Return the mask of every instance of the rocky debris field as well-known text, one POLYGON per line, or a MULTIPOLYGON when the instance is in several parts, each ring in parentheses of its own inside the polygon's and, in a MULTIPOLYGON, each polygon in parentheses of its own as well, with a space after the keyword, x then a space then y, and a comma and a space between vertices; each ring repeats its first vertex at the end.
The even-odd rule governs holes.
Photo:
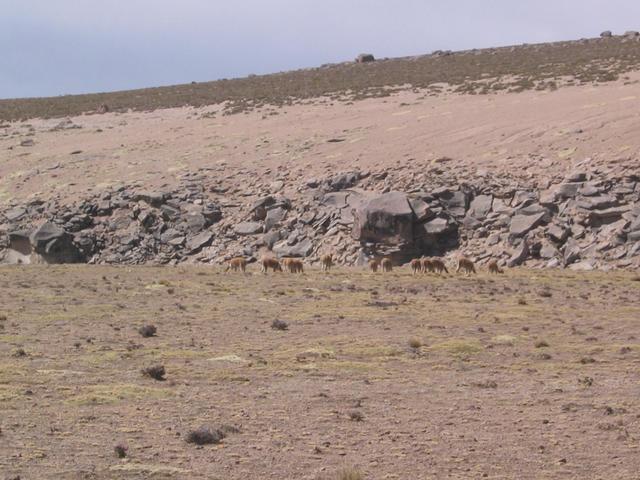
POLYGON ((275 172, 274 181, 262 182, 243 171, 218 179, 213 168, 182 175, 179 186, 167 190, 145 191, 141 185, 121 186, 71 204, 34 200, 24 204, 13 202, 0 211, 0 250, 4 263, 60 263, 77 262, 117 264, 175 264, 187 262, 218 263, 238 254, 254 259, 269 251, 280 257, 303 257, 313 264, 323 253, 333 253, 338 263, 346 265, 362 264, 370 257, 389 256, 401 264, 414 257, 450 255, 459 252, 480 263, 493 259, 506 266, 563 267, 578 269, 637 267, 640 263, 640 181, 630 162, 610 168, 591 168, 588 159, 581 163, 583 168, 541 185, 514 175, 495 175, 483 170, 470 181, 447 171, 447 157, 432 166, 409 165, 376 171, 355 170, 318 178, 297 178, 285 172, 275 172))
POLYGON ((340 268, 324 274, 312 269, 303 275, 222 273, 216 266, 138 267, 67 265, 3 267, 0 283, 0 470, 3 479, 226 479, 300 479, 305 480, 466 478, 595 478, 636 479, 640 461, 637 453, 640 436, 640 333, 637 276, 628 272, 575 272, 514 268, 499 276, 412 276, 404 272, 370 274, 362 269, 340 268), (362 476, 340 476, 345 469, 362 476))

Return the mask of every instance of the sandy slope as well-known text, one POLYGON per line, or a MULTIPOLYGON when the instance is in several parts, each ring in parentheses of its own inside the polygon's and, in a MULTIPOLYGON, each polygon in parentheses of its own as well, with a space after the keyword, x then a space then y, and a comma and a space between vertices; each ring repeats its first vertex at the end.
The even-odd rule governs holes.
POLYGON ((640 76, 637 71, 631 78, 595 87, 566 87, 553 91, 466 96, 448 93, 434 96, 408 91, 386 99, 370 99, 353 104, 333 103, 327 99, 280 109, 263 109, 246 114, 221 116, 221 105, 201 109, 185 108, 136 113, 81 116, 70 119, 81 129, 50 131, 60 120, 37 120, 5 126, 0 137, 0 202, 36 197, 45 199, 54 194, 65 200, 108 185, 138 182, 146 188, 173 184, 181 174, 211 167, 220 178, 244 172, 276 179, 279 171, 287 170, 302 178, 350 168, 377 169, 395 165, 421 165, 442 156, 453 158, 446 165, 464 174, 486 168, 501 169, 542 178, 563 173, 577 162, 590 158, 593 165, 635 158, 640 147, 640 83, 634 83, 640 76), (26 139, 34 139, 34 146, 19 146, 26 139), (218 112, 212 119, 202 114, 218 112))

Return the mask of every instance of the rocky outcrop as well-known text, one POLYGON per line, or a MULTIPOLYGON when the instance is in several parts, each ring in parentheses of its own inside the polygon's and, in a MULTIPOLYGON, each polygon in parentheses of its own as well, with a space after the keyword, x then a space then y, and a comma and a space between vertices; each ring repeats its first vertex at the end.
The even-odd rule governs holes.
POLYGON ((169 190, 143 190, 134 185, 107 190, 69 205, 37 200, 22 204, 14 202, 0 208, 0 259, 6 263, 28 263, 32 261, 137 264, 145 263, 220 262, 233 255, 258 256, 266 249, 279 256, 304 257, 311 261, 330 251, 338 263, 355 264, 373 256, 387 255, 399 263, 420 255, 446 255, 460 249, 476 263, 494 259, 505 265, 587 268, 633 267, 640 266, 640 179, 631 173, 572 171, 563 178, 551 179, 542 185, 484 173, 479 177, 461 179, 447 174, 417 173, 400 168, 374 172, 342 172, 315 179, 297 179, 280 175, 269 181, 233 184, 196 172, 185 174, 179 186, 169 190))

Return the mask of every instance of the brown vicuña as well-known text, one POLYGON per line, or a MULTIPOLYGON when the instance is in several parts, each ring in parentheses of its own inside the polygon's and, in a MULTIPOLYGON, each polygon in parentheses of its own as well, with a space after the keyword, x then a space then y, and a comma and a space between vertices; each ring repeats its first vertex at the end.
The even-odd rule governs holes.
POLYGON ((422 272, 422 261, 419 259, 412 259, 410 263, 411 268, 414 275, 418 273, 422 272))
POLYGON ((374 259, 373 259, 368 262, 369 270, 370 268, 371 272, 375 273, 377 272, 380 265, 380 263, 378 260, 374 259))
POLYGON ((392 262, 390 259, 386 258, 385 258, 381 260, 381 265, 383 272, 391 272, 393 268, 392 262))
POLYGON ((270 267, 274 272, 278 271, 282 272, 282 268, 279 261, 277 259, 270 257, 263 257, 261 260, 261 271, 266 274, 270 267))
POLYGON ((430 273, 434 272, 434 269, 432 260, 428 258, 424 258, 421 260, 422 266, 422 271, 425 273, 430 273))
POLYGON ((282 262, 286 270, 287 270, 291 273, 303 273, 304 265, 302 261, 298 259, 292 258, 285 258, 282 262))
POLYGON ((333 261, 332 254, 327 254, 321 257, 321 267, 322 271, 328 271, 333 265, 333 261))
POLYGON ((476 273, 476 271, 474 263, 470 260, 464 257, 462 257, 458 259, 458 265, 456 271, 456 272, 460 272, 461 270, 468 274, 475 273, 476 273))
POLYGON ((231 270, 232 271, 239 271, 245 272, 247 263, 247 260, 243 257, 234 257, 228 261, 224 272, 231 270))
POLYGON ((431 260, 432 271, 438 273, 443 273, 441 272, 449 273, 443 261, 439 259, 435 258, 431 260))
POLYGON ((487 268, 488 266, 488 272, 492 274, 500 274, 505 272, 503 270, 499 268, 497 260, 493 260, 488 263, 487 268))

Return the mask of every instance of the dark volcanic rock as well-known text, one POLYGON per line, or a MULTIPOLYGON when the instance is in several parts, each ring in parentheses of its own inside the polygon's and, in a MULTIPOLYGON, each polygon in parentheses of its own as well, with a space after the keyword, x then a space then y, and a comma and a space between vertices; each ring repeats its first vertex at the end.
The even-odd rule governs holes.
POLYGON ((413 242, 413 226, 415 216, 409 204, 407 194, 400 192, 390 192, 372 198, 364 202, 354 213, 354 222, 352 232, 353 238, 362 242, 387 243, 413 242))
POLYGON ((257 222, 242 222, 235 225, 234 230, 238 235, 254 235, 262 232, 263 228, 262 224, 257 222))
POLYGON ((515 237, 521 237, 531 230, 539 225, 542 221, 545 216, 545 212, 541 212, 533 215, 516 215, 511 219, 510 228, 510 234, 515 237))

